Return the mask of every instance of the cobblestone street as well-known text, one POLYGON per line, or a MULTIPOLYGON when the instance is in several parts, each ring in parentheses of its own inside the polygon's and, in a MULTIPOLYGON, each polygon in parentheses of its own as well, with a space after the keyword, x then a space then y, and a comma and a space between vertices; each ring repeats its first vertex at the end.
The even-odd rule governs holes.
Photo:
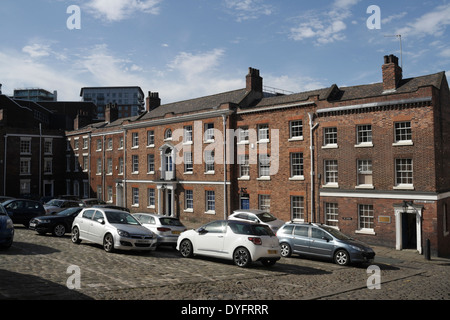
POLYGON ((341 267, 328 261, 309 260, 294 256, 281 259, 275 266, 267 268, 256 262, 248 269, 237 268, 232 262, 198 257, 191 259, 183 259, 177 251, 170 248, 161 248, 154 252, 147 253, 133 252, 106 253, 100 246, 83 242, 79 245, 72 244, 69 235, 60 238, 39 235, 22 227, 17 227, 15 241, 11 249, 0 252, 0 298, 14 300, 19 299, 36 300, 71 299, 117 300, 326 300, 348 299, 353 300, 450 300, 450 260, 434 257, 429 261, 414 251, 400 251, 374 246, 377 255, 374 264, 381 269, 381 280, 380 289, 368 289, 367 285, 370 274, 367 270, 368 265, 341 267), (67 283, 71 275, 70 266, 78 266, 81 273, 79 289, 68 290, 67 283))

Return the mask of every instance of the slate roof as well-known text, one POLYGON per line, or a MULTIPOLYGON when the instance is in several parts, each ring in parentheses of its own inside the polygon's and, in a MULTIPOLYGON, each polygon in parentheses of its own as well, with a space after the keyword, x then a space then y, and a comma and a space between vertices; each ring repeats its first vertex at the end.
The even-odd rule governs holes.
MULTIPOLYGON (((337 85, 333 85, 330 87, 304 92, 281 96, 265 98, 259 101, 254 107, 266 107, 308 101, 310 97, 318 96, 319 100, 327 100, 331 102, 354 100, 387 95, 383 91, 383 83, 375 83, 371 84, 345 87, 338 87, 337 85)), ((411 93, 416 92, 420 87, 429 86, 433 86, 440 90, 442 81, 445 76, 445 72, 440 72, 434 74, 411 78, 405 79, 402 80, 394 94, 411 93)))
POLYGON ((168 113, 173 113, 174 115, 178 115, 188 113, 199 112, 199 111, 215 109, 219 108, 221 104, 228 103, 239 104, 244 98, 248 92, 244 89, 236 90, 217 94, 188 100, 177 102, 162 105, 146 113, 140 120, 148 120, 154 118, 158 118, 163 117, 168 113))

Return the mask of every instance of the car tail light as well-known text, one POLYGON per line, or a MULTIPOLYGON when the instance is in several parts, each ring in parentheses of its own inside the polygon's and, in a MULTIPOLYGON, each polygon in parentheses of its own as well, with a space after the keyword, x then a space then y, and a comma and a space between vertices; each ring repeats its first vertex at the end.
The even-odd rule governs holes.
POLYGON ((248 237, 248 240, 252 242, 256 245, 262 245, 262 241, 261 238, 257 237, 248 237))
POLYGON ((166 232, 172 230, 170 228, 162 227, 158 227, 157 230, 161 232, 166 232))

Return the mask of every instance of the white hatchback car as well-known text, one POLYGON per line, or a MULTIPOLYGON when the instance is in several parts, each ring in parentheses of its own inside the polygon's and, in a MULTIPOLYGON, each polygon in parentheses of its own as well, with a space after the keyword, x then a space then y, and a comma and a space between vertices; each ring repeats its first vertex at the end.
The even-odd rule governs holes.
POLYGON ((277 218, 268 212, 263 210, 255 209, 240 209, 235 211, 227 218, 230 220, 234 220, 252 222, 268 225, 275 234, 279 228, 285 224, 284 221, 277 218))
POLYGON ((275 264, 281 258, 279 241, 277 237, 267 225, 258 224, 238 221, 224 220, 219 220, 207 224, 195 230, 189 230, 184 232, 179 236, 177 244, 177 249, 183 257, 191 257, 195 255, 201 255, 232 260, 238 267, 246 267, 250 265, 252 261, 261 261, 263 265, 268 266, 275 264))
POLYGON ((77 244, 84 240, 103 245, 104 250, 111 253, 114 249, 131 250, 152 251, 156 249, 157 238, 155 234, 143 226, 128 212, 113 209, 103 208, 86 208, 81 211, 74 220, 72 226, 72 242, 77 244))

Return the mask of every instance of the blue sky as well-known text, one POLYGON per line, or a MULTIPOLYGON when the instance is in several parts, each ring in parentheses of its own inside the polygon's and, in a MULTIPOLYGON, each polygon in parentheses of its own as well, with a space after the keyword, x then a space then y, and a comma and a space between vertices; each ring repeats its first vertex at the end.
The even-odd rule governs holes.
POLYGON ((249 67, 258 68, 264 79, 264 85, 295 92, 330 86, 335 83, 339 86, 366 84, 381 81, 381 68, 384 54, 395 54, 400 57, 400 41, 394 35, 401 34, 404 78, 450 70, 450 1, 400 0, 396 1, 364 0, 309 1, 291 0, 38 0, 2 0, 0 7, 1 42, 0 47, 0 80, 4 94, 11 94, 15 88, 40 87, 50 91, 58 90, 58 100, 79 100, 80 88, 90 86, 140 86, 144 92, 159 92, 163 104, 167 103, 242 88, 249 67), (81 12, 80 29, 69 30, 66 22, 71 16, 66 9, 72 5, 78 6, 81 12), (380 10, 380 29, 368 29, 367 22, 374 12, 366 13, 370 5, 376 5, 380 10))

